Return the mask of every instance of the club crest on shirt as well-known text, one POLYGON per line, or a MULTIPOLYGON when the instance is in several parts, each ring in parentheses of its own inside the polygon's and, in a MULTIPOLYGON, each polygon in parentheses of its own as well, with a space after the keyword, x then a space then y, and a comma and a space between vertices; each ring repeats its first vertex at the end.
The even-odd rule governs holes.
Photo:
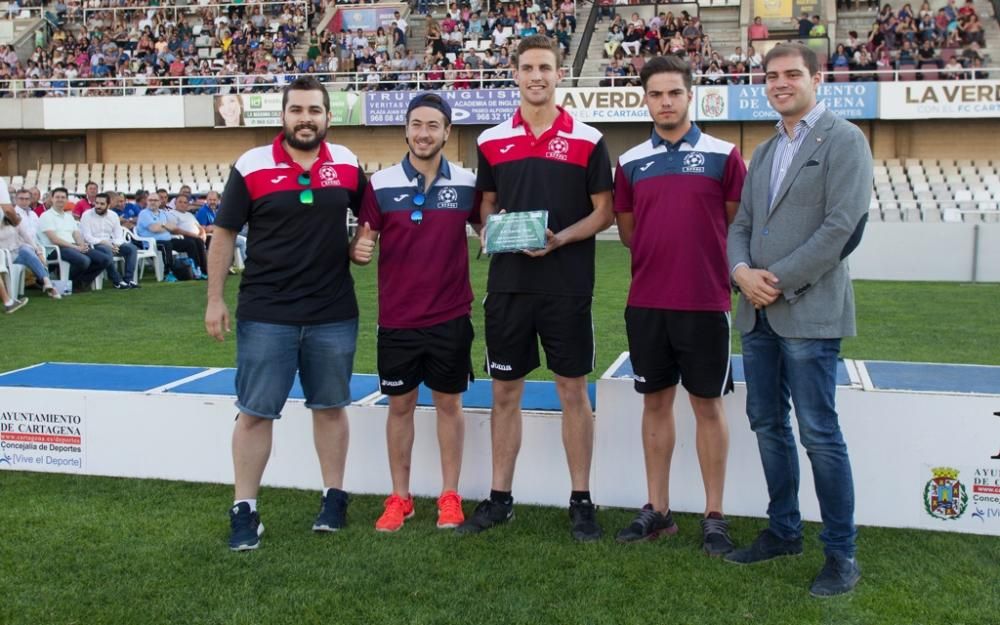
POLYGON ((682 171, 685 173, 704 173, 705 156, 700 152, 691 151, 684 158, 682 171))
POLYGON ((452 187, 444 187, 438 192, 437 199, 437 204, 438 208, 458 208, 458 193, 456 189, 452 187))
POLYGON ((332 165, 324 165, 318 169, 318 174, 321 187, 326 187, 339 186, 340 182, 335 167, 332 165))
POLYGON ((567 140, 561 137, 555 137, 548 142, 548 150, 546 153, 546 158, 564 161, 568 160, 569 144, 567 140))

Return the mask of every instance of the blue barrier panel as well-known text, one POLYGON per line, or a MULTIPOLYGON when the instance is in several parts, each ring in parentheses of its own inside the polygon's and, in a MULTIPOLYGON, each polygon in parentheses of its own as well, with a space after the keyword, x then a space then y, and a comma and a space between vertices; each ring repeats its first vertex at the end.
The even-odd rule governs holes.
POLYGON ((38 366, 27 369, 0 375, 0 386, 16 387, 135 392, 147 391, 205 371, 205 367, 153 366, 106 364, 53 363, 43 363, 38 366))
MULTIPOLYGON (((235 396, 235 369, 227 368, 210 375, 171 388, 166 392, 173 393, 223 395, 235 396)), ((356 402, 370 395, 378 390, 378 379, 376 375, 354 374, 350 383, 351 401, 356 402)), ((301 400, 305 397, 297 374, 288 398, 301 400)))
MULTIPOLYGON (((733 355, 731 359, 732 361, 732 373, 734 382, 745 383, 745 377, 743 365, 742 355, 733 355)), ((851 386, 851 380, 845 364, 843 360, 839 360, 837 368, 837 386, 851 386)), ((632 377, 634 373, 630 359, 626 359, 610 376, 614 378, 632 377)))
MULTIPOLYGON (((522 399, 522 409, 534 411, 561 411, 560 403, 554 382, 542 381, 526 381, 524 393, 522 399)), ((490 380, 480 380, 470 385, 468 390, 462 396, 463 407, 475 409, 488 409, 492 407, 492 385, 490 380)), ((431 390, 421 384, 418 390, 418 405, 425 406, 433 405, 431 390)), ((592 383, 588 383, 588 394, 592 408, 596 402, 596 386, 592 383)), ((388 405, 388 398, 383 398, 378 401, 378 405, 388 405)))
POLYGON ((874 361, 865 361, 865 366, 875 388, 886 390, 909 390, 914 391, 995 394, 1000 395, 1000 367, 994 366, 960 365, 874 361))

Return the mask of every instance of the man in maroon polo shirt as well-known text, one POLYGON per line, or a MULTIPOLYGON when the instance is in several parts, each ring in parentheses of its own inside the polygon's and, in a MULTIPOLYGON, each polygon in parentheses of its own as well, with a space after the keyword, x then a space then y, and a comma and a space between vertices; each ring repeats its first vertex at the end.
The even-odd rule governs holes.
POLYGON ((471 352, 473 330, 470 318, 472 295, 469 274, 466 223, 479 221, 479 197, 472 172, 449 163, 441 154, 451 127, 451 107, 438 95, 424 92, 411 99, 406 118, 406 139, 410 150, 400 163, 373 175, 363 200, 358 233, 350 249, 353 262, 364 265, 371 261, 376 241, 381 241, 378 263, 379 312, 377 358, 381 389, 389 398, 387 441, 393 489, 375 526, 377 531, 396 532, 414 513, 414 502, 409 490, 414 428, 413 419, 421 381, 431 390, 437 414, 443 483, 438 503, 438 528, 454 528, 464 520, 458 489, 464 434, 461 396, 472 377, 471 352))
POLYGON ((649 500, 630 525, 617 533, 618 542, 646 540, 678 531, 669 509, 669 471, 675 439, 673 404, 678 382, 687 390, 697 423, 696 443, 706 494, 705 516, 702 522, 704 551, 713 556, 722 556, 733 548, 722 512, 723 489, 728 449, 728 433, 721 396, 732 389, 730 362, 730 286, 726 244, 727 228, 738 210, 746 169, 737 147, 704 133, 688 119, 693 92, 690 66, 675 55, 652 58, 640 72, 646 103, 655 125, 651 138, 625 152, 619 159, 615 180, 615 208, 621 241, 631 250, 632 280, 625 317, 636 390, 644 396, 642 431, 649 500))

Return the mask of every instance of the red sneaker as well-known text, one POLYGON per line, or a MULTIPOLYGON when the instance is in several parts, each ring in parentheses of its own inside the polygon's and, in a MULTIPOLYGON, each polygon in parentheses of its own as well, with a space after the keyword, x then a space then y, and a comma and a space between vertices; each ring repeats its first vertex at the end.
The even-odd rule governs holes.
POLYGON ((412 496, 408 496, 406 500, 395 494, 391 494, 385 501, 385 509, 383 513, 376 522, 375 529, 381 532, 396 532, 402 528, 405 520, 414 517, 414 502, 412 496))
POLYGON ((457 492, 449 490, 442 493, 437 502, 438 510, 438 516, 437 527, 443 529, 458 527, 465 519, 461 504, 462 500, 457 492))

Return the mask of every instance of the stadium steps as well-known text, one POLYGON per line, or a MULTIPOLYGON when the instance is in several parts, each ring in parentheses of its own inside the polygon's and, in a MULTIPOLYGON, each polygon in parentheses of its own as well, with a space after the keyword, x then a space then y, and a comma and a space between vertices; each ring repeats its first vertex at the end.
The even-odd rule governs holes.
POLYGON ((709 7, 700 7, 699 15, 704 31, 709 37, 713 50, 717 51, 725 58, 732 54, 736 46, 744 47, 742 30, 740 26, 740 10, 739 6, 709 7))

